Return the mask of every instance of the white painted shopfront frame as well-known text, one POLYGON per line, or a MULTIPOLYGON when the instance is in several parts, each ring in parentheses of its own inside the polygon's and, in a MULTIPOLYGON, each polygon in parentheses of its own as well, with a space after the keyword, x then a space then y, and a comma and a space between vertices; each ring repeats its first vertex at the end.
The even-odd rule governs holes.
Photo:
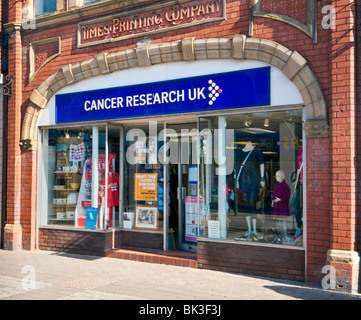
MULTIPOLYGON (((298 108, 303 106, 304 102, 302 97, 296 86, 280 70, 275 67, 263 62, 250 60, 242 60, 216 59, 214 60, 204 60, 185 62, 176 62, 159 64, 148 67, 140 67, 128 69, 104 75, 100 78, 96 77, 84 80, 68 86, 60 90, 56 94, 62 94, 76 92, 102 89, 116 87, 143 84, 161 81, 168 81, 197 76, 258 68, 269 66, 271 69, 271 102, 270 106, 246 108, 231 110, 227 110, 221 115, 226 115, 252 112, 275 111, 298 108)), ((58 126, 55 122, 55 95, 49 101, 40 116, 37 123, 39 148, 38 159, 38 194, 42 194, 45 185, 44 176, 41 171, 43 165, 42 156, 42 139, 41 129, 50 128, 54 129, 87 126, 96 125, 94 126, 105 125, 107 129, 107 123, 115 124, 119 124, 121 146, 124 142, 123 123, 131 123, 144 122, 144 119, 150 120, 154 118, 115 119, 113 121, 85 123, 73 123, 70 125, 64 125, 58 126)), ((165 209, 164 214, 163 247, 165 251, 168 249, 168 213, 165 209)), ((159 117, 165 129, 170 118, 174 124, 177 120, 178 116, 174 115, 171 116, 168 115, 159 117)), ((213 111, 200 114, 187 114, 197 122, 197 117, 210 116, 215 116, 218 112, 213 111)), ((43 204, 38 195, 38 227, 43 224, 43 219, 40 208, 43 204)), ((119 218, 119 222, 122 227, 123 195, 120 191, 119 218)), ((124 169, 124 150, 120 150, 120 168, 124 169)), ((119 190, 123 190, 124 182, 122 178, 119 185, 119 190)), ((163 166, 164 170, 164 182, 166 182, 166 166, 163 166)), ((185 115, 180 115, 179 120, 183 119, 185 115)), ((305 196, 306 196, 304 191, 304 206, 306 205, 305 196)), ((166 183, 164 183, 164 189, 166 192, 166 183)), ((303 215, 305 221, 307 216, 303 215)))

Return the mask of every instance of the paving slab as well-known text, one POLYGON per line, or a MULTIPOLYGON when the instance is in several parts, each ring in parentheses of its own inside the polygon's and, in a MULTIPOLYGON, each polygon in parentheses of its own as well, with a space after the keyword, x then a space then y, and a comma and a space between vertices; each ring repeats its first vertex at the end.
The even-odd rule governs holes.
POLYGON ((164 300, 170 301, 181 300, 191 301, 208 300, 313 300, 361 300, 361 296, 357 294, 347 294, 324 290, 319 287, 311 287, 301 283, 223 272, 178 266, 157 264, 103 257, 97 257, 42 251, 10 251, 0 250, 0 300, 129 300, 140 301, 147 300, 151 301, 164 300))

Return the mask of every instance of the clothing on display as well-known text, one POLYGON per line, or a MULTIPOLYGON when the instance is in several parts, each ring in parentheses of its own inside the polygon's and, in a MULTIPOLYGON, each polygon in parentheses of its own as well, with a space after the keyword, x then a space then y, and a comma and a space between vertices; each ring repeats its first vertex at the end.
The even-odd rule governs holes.
MULTIPOLYGON (((297 163, 297 170, 299 170, 299 173, 298 180, 300 184, 303 184, 303 149, 301 146, 298 150, 297 163)), ((297 184, 297 181, 296 182, 297 184)))
MULTIPOLYGON (((119 180, 119 174, 115 172, 109 172, 108 175, 108 184, 107 203, 107 207, 111 207, 118 206, 119 204, 119 194, 118 190, 119 180)), ((104 197, 105 183, 105 174, 104 174, 101 181, 99 194, 102 199, 104 197)))
POLYGON ((237 159, 241 159, 241 165, 238 171, 237 180, 237 187, 242 193, 242 197, 244 201, 243 205, 243 210, 250 212, 256 212, 256 203, 258 199, 259 195, 259 189, 261 178, 261 168, 263 168, 264 160, 262 152, 255 147, 251 142, 247 142, 246 145, 238 155, 237 159))
POLYGON ((278 216, 290 216, 290 213, 288 205, 289 200, 290 196, 290 189, 284 179, 283 181, 278 183, 275 188, 274 191, 272 199, 274 202, 273 207, 273 215, 278 216), (280 199, 279 203, 274 201, 277 197, 278 198, 280 199))

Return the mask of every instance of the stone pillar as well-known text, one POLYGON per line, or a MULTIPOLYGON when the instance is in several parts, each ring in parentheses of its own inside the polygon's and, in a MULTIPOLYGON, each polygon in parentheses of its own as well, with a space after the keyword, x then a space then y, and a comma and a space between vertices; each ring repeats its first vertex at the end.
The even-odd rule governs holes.
POLYGON ((12 86, 12 93, 9 97, 8 102, 8 116, 7 121, 8 125, 7 140, 7 166, 9 169, 7 173, 6 207, 7 209, 7 223, 4 230, 4 249, 9 250, 13 250, 22 249, 21 203, 21 156, 20 143, 21 121, 22 89, 22 44, 21 35, 22 9, 22 2, 15 0, 9 0, 9 23, 5 24, 4 27, 9 36, 9 42, 8 46, 9 54, 8 74, 13 77, 12 86))

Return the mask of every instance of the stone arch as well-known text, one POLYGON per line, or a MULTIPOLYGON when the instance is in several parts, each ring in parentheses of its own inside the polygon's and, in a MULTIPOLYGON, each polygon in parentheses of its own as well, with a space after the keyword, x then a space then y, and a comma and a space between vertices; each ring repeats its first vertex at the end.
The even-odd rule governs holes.
POLYGON ((36 124, 40 114, 50 99, 56 92, 70 84, 89 78, 135 67, 150 66, 155 64, 206 59, 229 59, 242 60, 247 59, 265 62, 278 68, 296 85, 303 98, 306 112, 304 127, 307 137, 321 137, 328 136, 327 107, 320 84, 306 61, 297 51, 293 51, 274 41, 257 38, 248 38, 244 35, 236 35, 231 38, 218 38, 200 39, 190 38, 159 44, 143 44, 133 49, 129 49, 111 53, 102 53, 91 59, 72 65, 66 65, 45 80, 30 96, 30 102, 23 121, 21 137, 21 145, 24 150, 37 150, 36 129, 36 124))

